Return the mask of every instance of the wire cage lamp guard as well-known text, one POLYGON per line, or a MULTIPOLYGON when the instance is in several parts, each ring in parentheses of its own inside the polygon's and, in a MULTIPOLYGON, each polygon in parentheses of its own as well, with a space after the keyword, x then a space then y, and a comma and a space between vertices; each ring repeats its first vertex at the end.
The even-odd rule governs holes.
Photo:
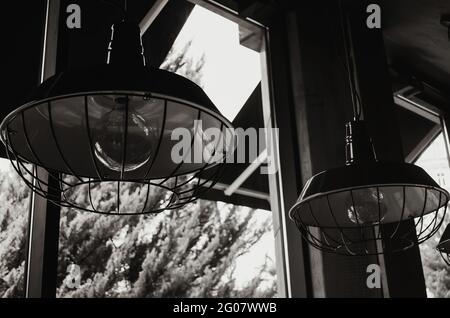
MULTIPOLYGON (((318 203, 307 202, 305 206, 305 214, 309 215, 302 220, 302 213, 291 213, 291 217, 305 240, 314 247, 320 250, 337 254, 353 256, 364 255, 374 255, 399 252, 420 244, 436 234, 443 222, 447 209, 448 193, 439 191, 435 188, 422 187, 414 189, 405 185, 395 186, 402 195, 402 206, 399 210, 400 217, 398 221, 390 224, 384 223, 382 219, 381 204, 379 206, 377 219, 370 225, 361 224, 358 219, 355 224, 351 225, 344 221, 337 211, 332 208, 333 196, 339 196, 346 194, 351 198, 352 206, 356 207, 354 191, 360 191, 356 189, 349 189, 341 192, 329 193, 320 199, 327 203, 322 205, 319 216, 315 216, 313 205, 318 203), (417 195, 416 190, 421 191, 425 199, 429 194, 438 192, 436 204, 432 210, 427 210, 426 203, 420 208, 420 212, 414 219, 414 227, 408 227, 404 221, 412 218, 410 214, 406 212, 406 201, 408 195, 417 195), (328 226, 321 226, 319 219, 324 219, 327 214, 333 223, 328 226), (395 248, 392 248, 390 242, 395 241, 395 248)), ((372 186, 378 202, 382 195, 384 186, 372 186)), ((357 219, 358 210, 354 215, 357 219)))

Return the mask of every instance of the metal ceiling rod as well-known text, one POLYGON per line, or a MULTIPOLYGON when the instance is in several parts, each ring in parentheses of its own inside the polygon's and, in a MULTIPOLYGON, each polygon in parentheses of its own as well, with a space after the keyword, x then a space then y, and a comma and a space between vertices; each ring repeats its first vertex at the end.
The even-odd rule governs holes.
POLYGON ((261 164, 267 161, 268 153, 267 154, 267 149, 264 149, 254 161, 238 176, 228 188, 223 191, 226 196, 230 196, 238 190, 241 186, 256 170, 261 164))

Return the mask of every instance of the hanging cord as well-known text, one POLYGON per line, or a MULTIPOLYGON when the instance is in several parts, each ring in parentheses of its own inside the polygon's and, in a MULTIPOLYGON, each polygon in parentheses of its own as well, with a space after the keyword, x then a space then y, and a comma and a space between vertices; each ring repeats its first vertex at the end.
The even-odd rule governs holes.
POLYGON ((353 110, 354 120, 357 121, 361 120, 362 112, 362 105, 360 97, 357 88, 355 74, 353 54, 353 47, 352 42, 350 36, 350 28, 348 22, 348 16, 346 13, 342 0, 340 2, 339 0, 341 12, 341 27, 343 38, 346 58, 343 62, 345 68, 348 75, 351 93, 353 110))

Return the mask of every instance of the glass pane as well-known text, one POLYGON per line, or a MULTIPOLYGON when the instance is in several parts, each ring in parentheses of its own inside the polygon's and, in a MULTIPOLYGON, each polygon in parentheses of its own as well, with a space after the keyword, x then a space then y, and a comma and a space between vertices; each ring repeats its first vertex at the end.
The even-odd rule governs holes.
MULTIPOLYGON (((447 214, 439 231, 427 241, 420 245, 420 248, 426 283, 428 297, 445 297, 450 298, 450 268, 445 264, 436 248, 444 230, 450 222, 450 213, 447 214)), ((440 186, 450 192, 450 172, 448 158, 444 138, 442 132, 428 147, 422 154, 415 163, 427 171, 440 186)))
POLYGON ((175 72, 192 80, 201 86, 222 114, 228 119, 232 121, 261 80, 260 54, 239 44, 239 29, 237 24, 199 6, 195 6, 184 26, 181 30, 169 54, 161 68, 175 72))

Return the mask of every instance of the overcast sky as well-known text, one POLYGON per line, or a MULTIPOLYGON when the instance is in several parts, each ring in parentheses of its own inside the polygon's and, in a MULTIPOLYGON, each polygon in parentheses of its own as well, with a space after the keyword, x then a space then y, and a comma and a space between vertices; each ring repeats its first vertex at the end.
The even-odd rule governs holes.
POLYGON ((204 53, 205 59, 205 64, 202 70, 202 79, 203 87, 206 93, 226 118, 232 120, 253 91, 261 79, 260 58, 258 53, 239 44, 239 33, 237 24, 199 6, 195 6, 190 16, 183 27, 174 44, 174 49, 182 49, 188 41, 193 41, 188 56, 198 61, 204 53))

